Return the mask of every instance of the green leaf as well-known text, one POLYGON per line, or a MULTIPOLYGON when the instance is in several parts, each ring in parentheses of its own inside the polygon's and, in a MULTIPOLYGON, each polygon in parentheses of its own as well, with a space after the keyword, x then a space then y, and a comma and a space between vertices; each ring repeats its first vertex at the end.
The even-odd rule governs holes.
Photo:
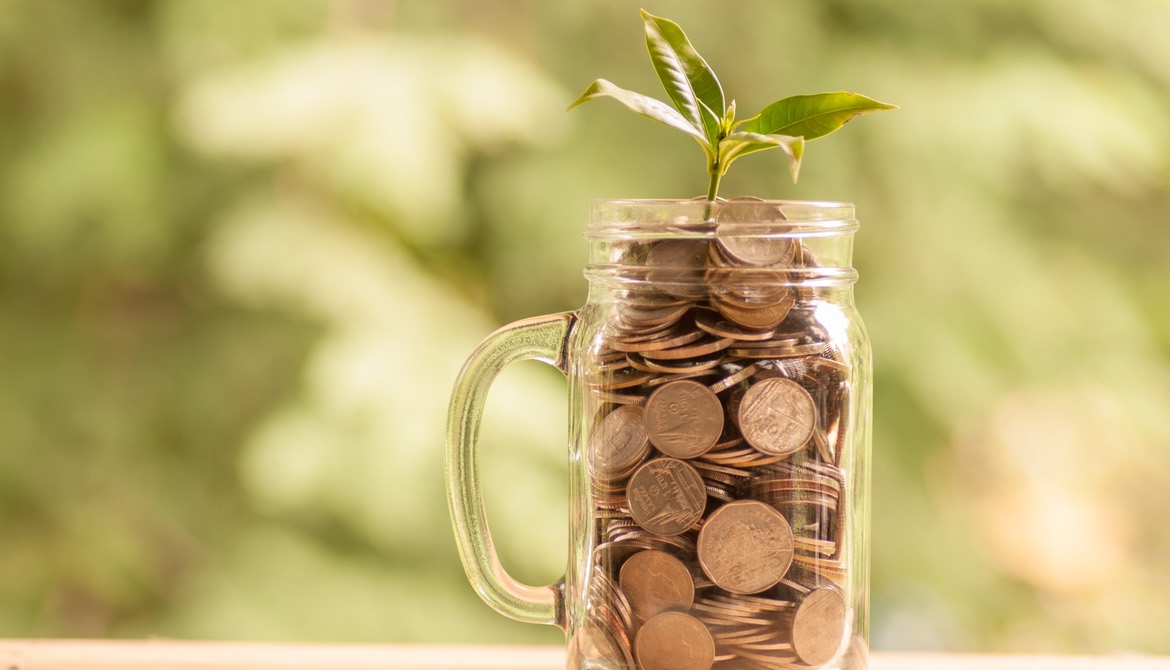
POLYGON ((725 107, 725 100, 722 88, 714 72, 694 48, 681 28, 673 21, 652 15, 643 10, 647 47, 654 67, 669 97, 684 118, 699 128, 703 129, 709 142, 713 146, 718 143, 725 107))
POLYGON ((695 49, 677 23, 642 11, 647 46, 652 63, 674 107, 653 98, 622 89, 603 79, 596 80, 569 109, 597 97, 613 97, 638 114, 685 132, 696 140, 705 151, 707 171, 710 177, 707 200, 716 200, 721 179, 735 160, 744 155, 779 147, 789 156, 793 182, 797 180, 806 142, 834 132, 858 114, 898 108, 858 94, 839 92, 789 97, 771 104, 754 117, 736 122, 735 100, 728 102, 716 75, 695 49))
POLYGON ((706 135, 700 126, 696 126, 683 117, 680 113, 662 101, 631 91, 623 89, 604 79, 598 79, 591 84, 581 96, 568 107, 566 111, 595 98, 604 97, 613 98, 637 114, 680 130, 692 136, 700 142, 709 153, 713 151, 713 143, 709 143, 706 135))
POLYGON ((744 155, 778 147, 790 157, 789 167, 794 183, 797 180, 802 159, 805 141, 804 137, 775 134, 764 134, 742 131, 738 131, 730 134, 719 143, 718 158, 721 173, 725 173, 732 161, 744 155))
POLYGON ((834 132, 855 116, 866 113, 898 108, 894 105, 879 102, 858 94, 843 92, 835 92, 810 95, 802 95, 785 98, 765 107, 758 115, 741 123, 743 131, 768 135, 777 134, 803 137, 807 140, 812 140, 834 132))

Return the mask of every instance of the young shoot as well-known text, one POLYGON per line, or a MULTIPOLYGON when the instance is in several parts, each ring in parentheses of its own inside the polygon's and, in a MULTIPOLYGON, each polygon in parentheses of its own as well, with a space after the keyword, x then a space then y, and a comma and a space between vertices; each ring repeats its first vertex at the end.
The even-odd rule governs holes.
POLYGON ((715 73, 695 49, 681 28, 672 21, 643 12, 647 47, 654 68, 673 106, 649 96, 623 89, 604 79, 595 80, 568 109, 599 97, 611 97, 641 116, 680 130, 695 139, 704 151, 709 179, 707 200, 715 201, 721 180, 733 161, 745 155, 779 147, 789 158, 789 166, 793 181, 797 180, 806 142, 831 134, 857 115, 897 108, 855 93, 835 92, 787 97, 768 105, 754 116, 737 122, 735 100, 728 100, 715 73))

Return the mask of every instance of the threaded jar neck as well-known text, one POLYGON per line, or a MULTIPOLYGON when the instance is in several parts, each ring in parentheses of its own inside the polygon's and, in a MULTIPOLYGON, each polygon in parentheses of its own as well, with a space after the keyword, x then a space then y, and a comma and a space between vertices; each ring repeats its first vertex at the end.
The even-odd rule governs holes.
POLYGON ((853 233, 859 228, 852 203, 835 202, 768 201, 749 199, 711 201, 701 200, 617 200, 595 201, 592 205, 590 222, 585 234, 590 244, 590 258, 585 274, 591 283, 634 287, 642 284, 676 286, 732 281, 739 283, 813 287, 849 286, 858 278, 851 261, 853 233))

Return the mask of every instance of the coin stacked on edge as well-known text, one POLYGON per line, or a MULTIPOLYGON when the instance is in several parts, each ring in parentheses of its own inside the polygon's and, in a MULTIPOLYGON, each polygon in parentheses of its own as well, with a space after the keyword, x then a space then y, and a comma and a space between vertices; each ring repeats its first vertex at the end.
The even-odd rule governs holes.
POLYGON ((588 387, 599 409, 591 427, 588 458, 597 533, 589 597, 589 650, 593 667, 663 670, 818 667, 831 661, 843 647, 850 609, 845 599, 847 570, 843 544, 849 495, 841 461, 850 439, 850 363, 816 318, 817 294, 792 279, 800 268, 816 267, 808 249, 792 238, 736 235, 733 226, 720 226, 712 239, 665 239, 640 250, 644 275, 618 291, 588 387))

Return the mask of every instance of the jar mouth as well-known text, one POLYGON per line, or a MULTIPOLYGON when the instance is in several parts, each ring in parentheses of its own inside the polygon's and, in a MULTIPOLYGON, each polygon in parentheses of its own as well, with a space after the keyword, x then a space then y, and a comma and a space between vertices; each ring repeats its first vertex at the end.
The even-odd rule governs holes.
POLYGON ((679 296, 707 295, 713 287, 723 286, 723 292, 758 293, 772 287, 805 288, 825 288, 853 285, 858 279, 858 272, 853 268, 833 267, 792 268, 781 272, 774 269, 741 268, 723 271, 722 275, 702 272, 687 276, 694 268, 667 267, 615 264, 589 264, 583 274, 590 283, 618 288, 665 290, 669 294, 679 296))
POLYGON ((773 238, 782 237, 807 237, 849 234, 858 230, 854 204, 846 202, 822 201, 769 200, 746 198, 710 201, 701 198, 690 200, 649 199, 594 200, 591 204, 589 224, 584 235, 589 240, 655 239, 667 237, 710 238, 727 235, 773 238))
POLYGON ((585 273, 590 282, 631 287, 665 285, 687 295, 703 285, 734 284, 743 294, 754 293, 761 286, 839 286, 853 283, 858 275, 851 265, 852 237, 858 226, 852 203, 835 202, 740 199, 726 200, 597 200, 592 203, 590 222, 585 234, 590 244, 590 261, 585 273))

